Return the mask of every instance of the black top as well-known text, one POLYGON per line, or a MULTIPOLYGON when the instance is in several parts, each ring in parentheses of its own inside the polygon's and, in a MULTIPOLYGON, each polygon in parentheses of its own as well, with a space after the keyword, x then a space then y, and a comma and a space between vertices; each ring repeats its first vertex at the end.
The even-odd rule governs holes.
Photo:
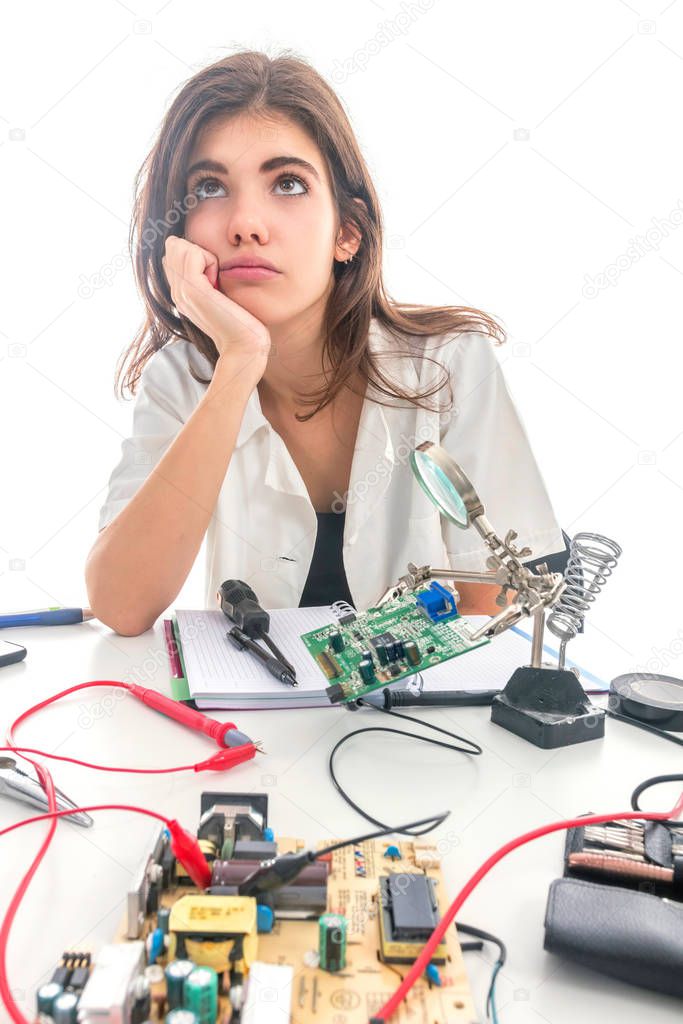
MULTIPOLYGON (((332 512, 316 512, 318 524, 315 548, 309 572, 298 607, 320 606, 328 605, 337 600, 345 600, 355 607, 348 585, 342 557, 345 511, 340 514, 332 512)), ((542 562, 546 562, 548 571, 564 573, 569 557, 569 546, 571 539, 563 529, 562 534, 566 546, 564 551, 534 559, 527 560, 523 564, 535 567, 542 562)))
POLYGON ((324 606, 338 600, 344 600, 353 605, 353 599, 350 592, 343 563, 343 538, 345 517, 344 513, 326 512, 316 512, 318 524, 314 553, 305 586, 298 607, 324 606))

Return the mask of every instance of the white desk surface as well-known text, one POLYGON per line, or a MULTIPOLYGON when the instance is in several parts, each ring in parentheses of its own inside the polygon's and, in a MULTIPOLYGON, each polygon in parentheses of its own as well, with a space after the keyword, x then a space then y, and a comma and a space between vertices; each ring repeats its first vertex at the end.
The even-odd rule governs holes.
MULTIPOLYGON (((388 736, 362 736, 343 749, 338 760, 339 776, 362 806, 385 821, 400 823, 446 809, 452 814, 431 837, 442 843, 444 871, 452 897, 486 857, 510 838, 541 824, 583 813, 628 810, 631 790, 645 777, 682 770, 679 748, 632 727, 608 720, 605 738, 554 751, 544 751, 491 723, 487 707, 420 712, 425 718, 474 738, 484 749, 483 756, 471 757, 388 736)), ((261 740, 267 753, 226 773, 137 776, 95 772, 69 764, 50 762, 56 785, 80 803, 127 802, 155 809, 195 829, 202 789, 268 792, 270 822, 276 833, 299 836, 312 843, 319 838, 352 836, 371 828, 342 801, 327 776, 327 755, 335 738, 364 724, 382 724, 373 713, 328 709, 211 713, 261 740)), ((548 887, 561 874, 564 833, 556 833, 511 854, 490 873, 464 906, 459 920, 494 932, 508 945, 508 961, 497 981, 500 1024, 600 1022, 618 1018, 621 1024, 663 1024, 680 1020, 681 1001, 624 984, 543 951, 543 923, 548 887)), ((28 892, 11 934, 8 964, 10 984, 25 1015, 34 1013, 36 987, 48 978, 63 950, 96 949, 111 940, 123 912, 126 890, 155 823, 144 816, 106 810, 89 830, 63 822, 28 892)), ((76 683, 100 679, 136 681, 168 693, 168 668, 161 621, 140 637, 120 637, 97 621, 65 627, 5 629, 2 637, 27 646, 26 660, 0 670, 3 729, 25 708, 76 683)), ((161 767, 201 760, 215 751, 212 741, 146 709, 136 701, 105 688, 81 692, 39 713, 17 733, 17 743, 92 761, 124 766, 161 767)), ((4 910, 47 828, 36 824, 3 838, 0 860, 0 907, 4 910)), ((493 949, 487 945, 484 952, 466 954, 474 997, 482 1020, 493 949)), ((2 798, 0 820, 3 826, 31 815, 29 807, 2 798)), ((664 809, 673 805, 674 785, 648 795, 647 807, 664 809)), ((613 675, 635 666, 615 665, 613 675)))

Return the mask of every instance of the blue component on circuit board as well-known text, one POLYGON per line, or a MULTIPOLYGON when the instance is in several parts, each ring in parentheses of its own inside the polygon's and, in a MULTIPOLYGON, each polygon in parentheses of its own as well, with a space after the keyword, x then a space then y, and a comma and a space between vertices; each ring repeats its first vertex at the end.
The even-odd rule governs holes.
POLYGON ((257 904, 257 931, 260 933, 268 933, 273 930, 274 922, 274 914, 272 909, 266 904, 257 904))
POLYGON ((154 964, 157 960, 164 952, 165 947, 164 938, 164 933, 162 928, 156 927, 149 935, 147 939, 147 954, 148 964, 154 964))
POLYGON ((422 591, 416 597, 416 603, 427 615, 432 622, 438 622, 457 617, 458 613, 455 601, 454 595, 437 581, 433 581, 428 589, 422 591))

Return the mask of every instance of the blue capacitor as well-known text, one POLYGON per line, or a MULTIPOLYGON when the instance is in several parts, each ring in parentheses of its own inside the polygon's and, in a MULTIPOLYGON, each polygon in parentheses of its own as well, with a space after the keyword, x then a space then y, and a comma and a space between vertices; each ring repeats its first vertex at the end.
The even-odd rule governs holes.
POLYGON ((267 904, 257 904, 257 931, 260 933, 268 933, 272 931, 274 922, 274 916, 273 911, 267 904))

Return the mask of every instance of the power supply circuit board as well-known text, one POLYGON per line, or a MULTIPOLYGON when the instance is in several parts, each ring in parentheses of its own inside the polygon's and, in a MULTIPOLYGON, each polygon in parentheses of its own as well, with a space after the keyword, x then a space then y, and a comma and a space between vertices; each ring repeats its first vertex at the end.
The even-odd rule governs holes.
MULTIPOLYGON (((419 953, 431 929, 448 907, 449 901, 443 880, 439 848, 427 840, 407 841, 367 841, 332 853, 326 885, 326 911, 346 919, 345 964, 335 972, 323 969, 319 959, 319 922, 316 916, 276 920, 270 932, 258 935, 252 989, 261 984, 261 1000, 272 1016, 255 1016, 253 1020, 286 1024, 365 1024, 391 995, 419 953), (275 965, 288 972, 286 986, 276 993, 270 980, 265 989, 256 976, 263 965, 275 965)), ((471 1024, 477 1019, 462 953, 455 928, 451 927, 434 954, 431 978, 423 975, 394 1014, 391 1024, 471 1024)), ((160 892, 159 907, 171 912, 180 899, 190 900, 196 889, 181 883, 160 892)), ((166 978, 151 984, 152 1003, 151 1022, 164 1021, 163 1009, 168 1009, 166 978)), ((220 994, 215 1024, 227 1024, 236 1019, 226 995, 220 994)), ((148 946, 157 922, 157 913, 146 915, 139 934, 148 946)), ((303 841, 279 836, 278 853, 303 849, 303 841)), ((115 939, 118 944, 128 942, 125 919, 115 939)), ((240 1023, 252 1021, 250 1013, 244 1013, 240 1023)), ((157 962, 165 966, 169 959, 163 956, 157 962)), ((211 916, 204 906, 203 917, 211 916)))
MULTIPOLYGON (((38 988, 35 1024, 54 1020, 54 1024, 221 1024, 366 1024, 392 996, 446 912, 450 902, 442 875, 440 846, 425 836, 400 841, 385 839, 327 839, 317 844, 318 856, 299 839, 275 836, 268 824, 268 796, 263 793, 208 791, 202 793, 193 869, 204 859, 200 889, 190 877, 187 864, 176 857, 169 829, 161 827, 152 834, 124 899, 124 914, 114 940, 95 951, 64 951, 49 981, 38 988)), ((476 1017, 456 928, 446 928, 428 963, 391 1015, 391 1024, 473 1024, 476 1017)), ((182 852, 192 850, 188 831, 182 852)))
POLYGON ((403 595, 382 606, 342 616, 338 622, 303 634, 301 639, 330 684, 326 691, 331 703, 352 701, 378 688, 471 651, 491 642, 487 637, 471 640, 477 628, 458 613, 452 593, 436 581, 420 592, 403 595))

